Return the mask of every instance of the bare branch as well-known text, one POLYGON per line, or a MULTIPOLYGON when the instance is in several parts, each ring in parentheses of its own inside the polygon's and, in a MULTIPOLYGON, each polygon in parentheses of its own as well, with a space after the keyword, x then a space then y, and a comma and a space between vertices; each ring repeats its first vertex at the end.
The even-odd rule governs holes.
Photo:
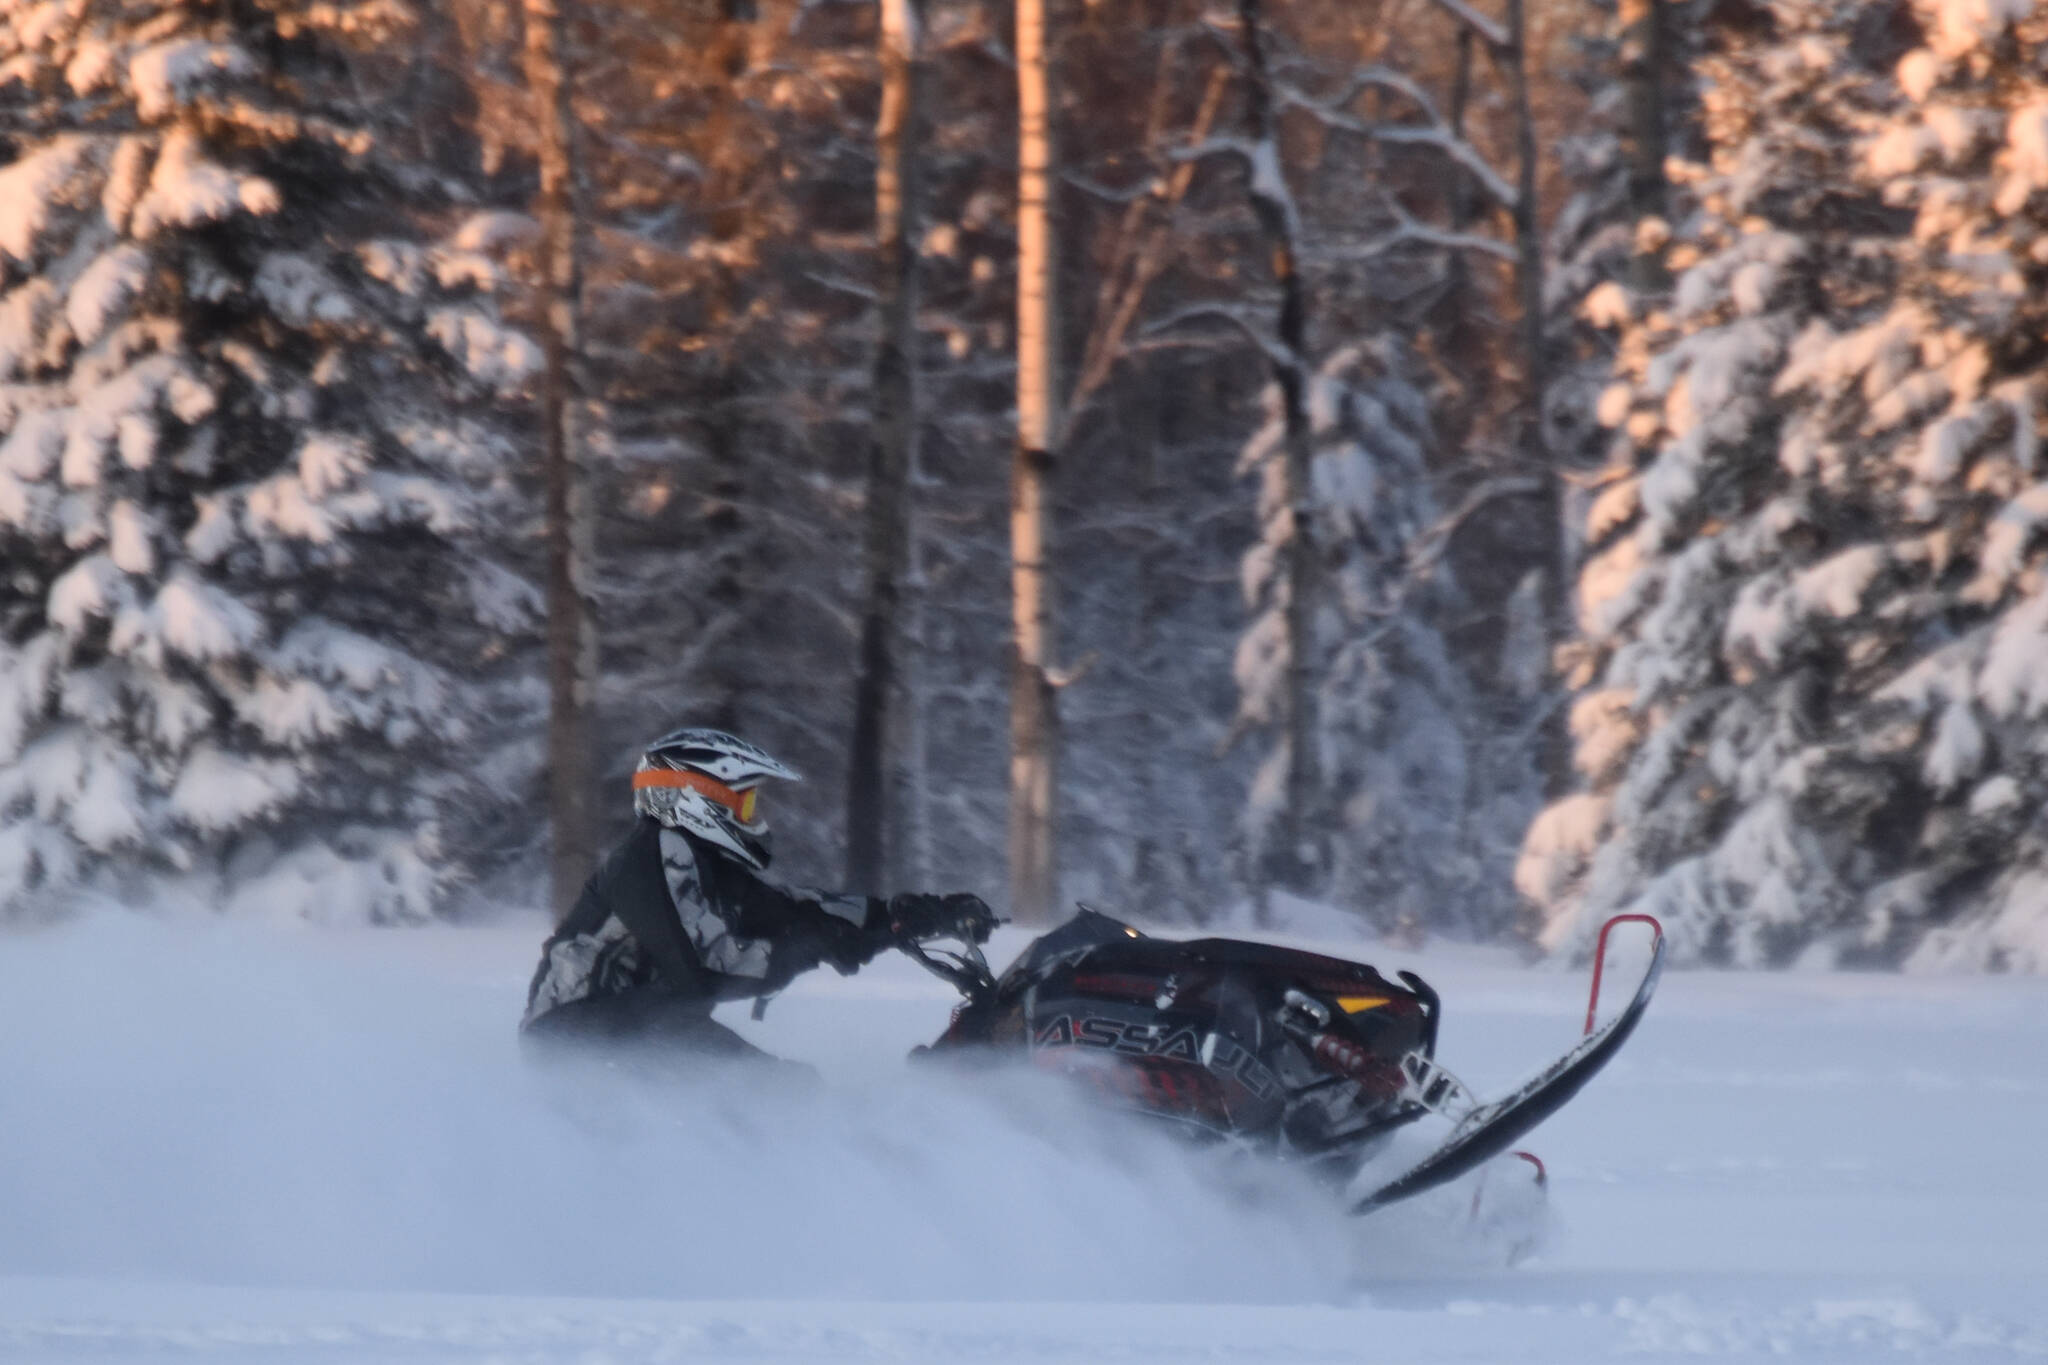
POLYGON ((801 271, 801 277, 826 290, 846 294, 871 304, 877 300, 877 292, 870 284, 813 270, 801 271))
POLYGON ((1539 477, 1511 475, 1487 479, 1469 490, 1454 509, 1439 520, 1419 537, 1417 543, 1423 547, 1418 559, 1431 563, 1440 558, 1449 540, 1466 520, 1491 503, 1502 499, 1535 496, 1543 491, 1544 481, 1539 477))
POLYGON ((1563 482, 1577 488, 1591 490, 1605 487, 1637 473, 1633 467, 1624 465, 1608 465, 1592 471, 1579 471, 1560 467, 1556 476, 1563 482))
POLYGON ((1219 760, 1227 756, 1243 738, 1249 732, 1262 722, 1256 721, 1241 710, 1234 717, 1231 725, 1215 746, 1212 752, 1214 758, 1219 760))
MULTIPOLYGON (((1078 412, 1108 378, 1151 284, 1167 264, 1170 226, 1163 221, 1153 223, 1140 245, 1132 246, 1145 219, 1143 202, 1134 202, 1125 214, 1115 267, 1105 277, 1098 295, 1095 326, 1084 349, 1082 365, 1070 401, 1070 411, 1078 412), (1119 281, 1128 267, 1129 274, 1118 293, 1119 281)), ((1226 69, 1219 67, 1213 71, 1191 131, 1194 140, 1205 140, 1213 124, 1229 76, 1226 69)), ((1194 178, 1195 163, 1182 161, 1165 180, 1163 210, 1169 215, 1180 206, 1194 178)), ((1169 64, 1163 54, 1159 87, 1163 93, 1169 64)), ((1163 98, 1154 118, 1163 117, 1163 98)), ((1157 145, 1156 126, 1152 145, 1157 145)))

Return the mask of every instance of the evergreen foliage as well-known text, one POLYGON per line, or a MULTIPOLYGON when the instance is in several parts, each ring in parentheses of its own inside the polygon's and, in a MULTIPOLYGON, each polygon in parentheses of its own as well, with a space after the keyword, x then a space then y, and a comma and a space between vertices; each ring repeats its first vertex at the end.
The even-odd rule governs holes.
POLYGON ((1601 419, 1617 431, 1610 477, 1589 515, 1572 726, 1587 790, 1554 804, 1530 831, 1518 880, 1549 913, 1548 941, 1575 944, 1601 916, 1626 906, 1661 914, 1683 954, 1750 965, 1791 959, 2037 969, 2048 966, 2048 882, 2042 874, 2043 755, 2039 738, 2048 619, 2038 522, 2044 267, 2048 268, 2043 19, 2024 3, 1924 0, 1903 33, 1894 6, 1778 0, 1752 26, 1728 28, 1703 69, 1707 163, 1688 170, 1690 204, 1665 257, 1676 278, 1668 299, 1603 286, 1588 308, 1622 322, 1616 384, 1601 399, 1601 419))
POLYGON ((537 361, 531 343, 496 318, 489 218, 463 222, 436 244, 402 232, 435 198, 431 179, 388 157, 352 108, 386 73, 369 59, 400 44, 408 17, 396 4, 236 6, 27 0, 0 8, 0 90, 12 111, 0 181, 0 751, 0 914, 49 909, 72 887, 186 884, 230 911, 396 922, 428 916, 458 878, 486 793, 468 776, 491 651, 530 617, 530 592, 476 547, 512 452, 479 403, 516 388, 537 361))

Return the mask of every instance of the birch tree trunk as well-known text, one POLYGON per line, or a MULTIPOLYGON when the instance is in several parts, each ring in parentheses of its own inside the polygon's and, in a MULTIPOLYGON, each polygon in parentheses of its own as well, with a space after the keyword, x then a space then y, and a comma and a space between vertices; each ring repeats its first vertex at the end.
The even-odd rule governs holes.
POLYGON ((1316 628, 1317 552, 1314 536, 1313 451, 1308 399, 1307 299, 1299 271, 1299 220, 1282 171, 1270 72, 1266 59, 1260 0, 1238 0, 1240 34, 1249 80, 1247 110, 1253 161, 1248 169, 1250 202, 1270 249, 1271 268, 1280 299, 1277 327, 1278 353, 1272 373, 1280 391, 1284 426, 1285 503, 1290 509, 1291 533, 1285 545, 1287 598, 1284 620, 1288 663, 1285 743, 1288 757, 1285 805, 1278 823, 1277 861, 1271 871, 1297 890, 1309 890, 1324 868, 1326 837, 1321 818, 1322 786, 1316 628))
POLYGON ((567 912, 588 872, 595 853, 590 714, 597 661, 596 630, 587 590, 586 564, 592 540, 575 427, 578 413, 578 317, 580 309, 580 218, 575 185, 574 124, 563 0, 524 0, 525 72, 537 121, 540 181, 536 209, 542 232, 540 332, 545 361, 541 397, 544 451, 547 654, 549 717, 547 742, 551 901, 557 915, 567 912))
POLYGON ((1058 725, 1052 677, 1054 611, 1049 574, 1048 491, 1056 456, 1057 426, 1054 385, 1054 266, 1051 224, 1051 119, 1046 43, 1046 0, 1015 0, 1015 38, 1019 102, 1017 385, 1018 437, 1013 460, 1011 526, 1013 598, 1013 638, 1008 825, 1011 913, 1022 924, 1043 924, 1053 917, 1056 894, 1055 808, 1058 725))
POLYGON ((910 0, 881 0, 880 57, 882 98, 877 127, 876 225, 881 329, 874 378, 875 422, 869 449, 865 537, 866 587, 848 783, 846 885, 855 891, 879 892, 891 871, 890 847, 898 784, 891 779, 899 742, 895 724, 902 585, 908 553, 907 500, 918 430, 916 362, 918 176, 916 155, 919 97, 918 17, 910 0))

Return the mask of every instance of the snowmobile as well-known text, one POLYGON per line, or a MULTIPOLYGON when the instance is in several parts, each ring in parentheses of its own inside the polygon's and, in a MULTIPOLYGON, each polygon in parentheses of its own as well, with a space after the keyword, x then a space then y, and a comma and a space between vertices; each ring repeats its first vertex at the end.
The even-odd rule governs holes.
POLYGON ((1375 967, 1290 948, 1223 938, 1175 940, 1149 936, 1085 905, 1071 919, 1032 942, 999 977, 972 943, 957 951, 909 942, 899 946, 963 995, 948 1028, 921 1056, 964 1060, 1008 1054, 1089 1085, 1105 1104, 1155 1119, 1200 1142, 1228 1142, 1310 1165, 1347 1187, 1398 1130, 1432 1113, 1453 1125, 1441 1143, 1410 1167, 1353 1195, 1352 1211, 1362 1215, 1456 1179, 1492 1160, 1574 1096, 1622 1047, 1644 1014, 1663 967, 1662 927, 1648 915, 1617 916, 1601 929, 1584 1037, 1547 1067, 1501 1098, 1482 1102, 1435 1059, 1442 1005, 1436 992, 1412 971, 1386 978, 1375 967), (1628 1003, 1602 1026, 1595 1025, 1608 930, 1630 921, 1646 923, 1653 935, 1648 963, 1628 1003))

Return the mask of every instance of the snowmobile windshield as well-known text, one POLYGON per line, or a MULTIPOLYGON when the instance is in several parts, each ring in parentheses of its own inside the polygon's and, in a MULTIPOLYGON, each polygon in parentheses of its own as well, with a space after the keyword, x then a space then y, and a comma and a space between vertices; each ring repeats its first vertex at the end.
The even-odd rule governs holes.
POLYGON ((1037 939, 1003 974, 1004 983, 1021 978, 1037 977, 1063 962, 1076 960, 1098 947, 1144 937, 1135 928, 1084 905, 1068 921, 1037 939))

